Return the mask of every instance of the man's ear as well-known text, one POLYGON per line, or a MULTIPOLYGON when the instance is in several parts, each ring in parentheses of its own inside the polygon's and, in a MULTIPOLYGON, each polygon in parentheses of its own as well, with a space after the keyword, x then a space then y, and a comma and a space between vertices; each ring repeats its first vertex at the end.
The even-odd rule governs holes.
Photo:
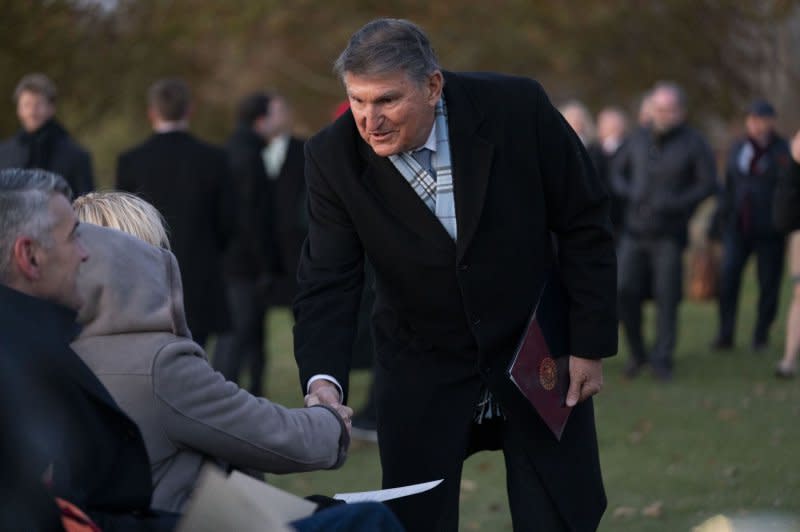
POLYGON ((38 280, 40 277, 40 257, 38 256, 39 246, 37 242, 30 238, 22 236, 16 239, 13 246, 12 253, 12 261, 22 276, 29 280, 38 280))
POLYGON ((428 97, 428 103, 433 106, 435 106, 441 96, 444 83, 443 73, 436 69, 430 76, 428 80, 427 87, 429 92, 428 97))

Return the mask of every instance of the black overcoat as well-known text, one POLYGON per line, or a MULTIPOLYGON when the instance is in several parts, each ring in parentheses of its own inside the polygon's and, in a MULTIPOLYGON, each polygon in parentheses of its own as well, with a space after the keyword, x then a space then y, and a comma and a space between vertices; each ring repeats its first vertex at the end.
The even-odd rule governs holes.
POLYGON ((120 155, 117 164, 116 187, 120 190, 136 193, 151 203, 161 212, 167 222, 172 250, 178 260, 181 270, 187 321, 193 334, 221 332, 229 328, 229 319, 222 277, 223 253, 228 245, 236 224, 233 212, 235 203, 227 155, 224 150, 201 141, 186 132, 155 133, 143 143, 120 155))
POLYGON ((364 252, 376 271, 376 300, 373 319, 379 373, 383 379, 379 401, 379 434, 385 485, 431 479, 424 476, 459 470, 470 422, 483 380, 530 440, 530 457, 558 508, 574 530, 594 530, 606 505, 600 471, 592 401, 577 406, 559 443, 506 377, 506 370, 546 276, 557 260, 551 235, 556 235, 558 268, 570 298, 570 347, 573 354, 589 358, 609 357, 617 350, 616 264, 607 193, 596 176, 585 149, 535 81, 496 74, 445 74, 444 96, 447 106, 458 234, 455 244, 388 159, 377 156, 360 137, 350 112, 309 140, 305 148, 310 223, 298 273, 300 289, 296 302, 295 350, 303 387, 313 374, 330 374, 346 385, 361 288, 364 252), (420 463, 434 464, 427 471, 420 463))

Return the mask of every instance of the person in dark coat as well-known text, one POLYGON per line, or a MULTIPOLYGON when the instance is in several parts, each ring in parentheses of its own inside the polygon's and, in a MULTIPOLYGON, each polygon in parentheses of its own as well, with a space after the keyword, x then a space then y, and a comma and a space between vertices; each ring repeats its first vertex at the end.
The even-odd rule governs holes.
POLYGON ((655 378, 665 381, 672 378, 673 356, 676 340, 678 307, 682 297, 683 253, 688 240, 688 222, 697 205, 714 192, 716 180, 714 159, 709 145, 699 133, 685 124, 686 106, 683 90, 674 83, 663 82, 656 85, 649 97, 651 125, 637 130, 630 136, 612 163, 611 178, 613 189, 626 203, 624 229, 619 244, 619 281, 620 317, 629 343, 631 356, 625 368, 627 377, 636 376, 648 360, 642 333, 642 305, 646 294, 644 280, 650 279, 657 312, 656 339, 649 358, 655 378))
POLYGON ((68 346, 79 331, 74 319, 82 302, 77 286, 78 269, 89 257, 80 239, 80 226, 69 201, 72 192, 61 176, 38 170, 7 169, 0 172, 0 286, 0 359, 19 376, 19 382, 26 384, 13 399, 18 416, 26 422, 15 429, 25 444, 24 454, 15 457, 26 465, 17 468, 43 481, 53 496, 63 498, 81 508, 104 530, 171 530, 176 525, 177 515, 151 513, 152 483, 146 449, 136 424, 124 414, 94 374, 68 346))
POLYGON ((612 198, 611 219, 615 234, 618 238, 622 231, 624 207, 624 201, 613 190, 610 180, 610 172, 612 161, 623 145, 627 134, 627 117, 621 109, 614 107, 608 107, 601 110, 597 119, 597 140, 586 147, 601 180, 608 188, 611 193, 612 198))
POLYGON ((55 118, 57 91, 53 82, 43 74, 35 73, 24 76, 13 93, 21 128, 18 133, 0 144, 0 168, 36 168, 51 171, 60 175, 66 180, 76 195, 81 195, 94 190, 94 179, 90 154, 72 139, 67 131, 55 118))
POLYGON ((281 274, 275 277, 270 290, 269 306, 290 306, 297 290, 296 274, 302 245, 306 237, 308 225, 306 210, 306 202, 303 147, 306 140, 292 135, 292 111, 286 99, 281 94, 271 93, 267 121, 267 143, 263 151, 263 159, 268 183, 274 199, 274 222, 276 242, 278 246, 281 274))
POLYGON ((238 223, 235 234, 224 260, 224 274, 228 300, 232 321, 232 332, 220 338, 213 365, 229 380, 239 382, 240 372, 245 361, 249 366, 251 393, 257 396, 263 395, 264 368, 266 363, 264 318, 268 303, 268 295, 280 270, 280 257, 275 238, 275 204, 273 200, 273 190, 268 184, 262 153, 267 133, 270 98, 266 93, 260 92, 248 96, 240 102, 237 128, 227 141, 226 147, 237 196, 236 210, 238 223))
POLYGON ((222 259, 235 227, 234 197, 227 156, 223 150, 199 140, 188 132, 190 101, 189 89, 183 81, 176 79, 163 79, 153 84, 148 93, 148 115, 155 133, 141 144, 121 154, 117 160, 116 189, 140 195, 159 210, 167 223, 173 250, 181 268, 187 318, 193 339, 203 347, 210 334, 225 332, 230 328, 230 322, 222 274, 222 259))
POLYGON ((792 297, 787 317, 785 346, 783 357, 776 368, 775 373, 778 378, 794 378, 797 373, 797 361, 800 356, 800 210, 798 206, 800 202, 800 130, 791 141, 791 159, 789 166, 779 173, 777 185, 775 190, 773 215, 776 228, 789 236, 789 265, 792 289, 792 297))
POLYGON ((534 80, 497 74, 442 73, 426 35, 410 21, 378 18, 356 32, 336 63, 352 108, 305 144, 310 226, 298 271, 299 292, 295 302, 295 354, 307 400, 335 404, 347 401, 347 378, 362 289, 365 253, 374 269, 376 297, 373 320, 377 358, 378 439, 385 488, 438 479, 445 481, 430 492, 389 502, 407 530, 456 531, 462 461, 474 451, 504 449, 512 520, 518 530, 595 530, 606 505, 600 468, 591 395, 599 391, 602 378, 601 358, 615 353, 617 345, 614 242, 609 219, 609 200, 581 143, 534 80), (543 285, 556 262, 570 301, 570 389, 566 402, 575 406, 560 442, 505 374, 543 285))
POLYGON ((756 321, 752 337, 752 346, 757 352, 767 347, 769 329, 776 316, 778 304, 778 292, 782 275, 784 258, 785 234, 777 229, 773 222, 772 206, 778 175, 787 169, 791 161, 788 143, 774 132, 775 111, 771 104, 763 100, 752 102, 745 119, 746 137, 735 141, 729 152, 724 181, 718 195, 719 218, 723 228, 723 258, 721 272, 719 306, 719 332, 712 345, 716 349, 729 349, 733 347, 741 276, 749 256, 754 253, 757 258, 759 294, 756 321))

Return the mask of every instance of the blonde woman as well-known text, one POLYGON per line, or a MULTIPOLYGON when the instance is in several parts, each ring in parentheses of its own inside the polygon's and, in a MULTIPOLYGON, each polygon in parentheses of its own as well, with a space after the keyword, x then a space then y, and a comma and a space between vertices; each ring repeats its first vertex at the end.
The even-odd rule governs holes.
POLYGON ((349 426, 344 422, 353 412, 345 406, 338 411, 321 406, 293 410, 249 394, 212 369, 202 348, 191 339, 184 314, 179 269, 175 258, 168 250, 168 238, 158 211, 138 197, 120 192, 90 194, 77 200, 75 207, 82 222, 83 239, 91 257, 79 274, 79 286, 85 302, 78 316, 84 329, 72 347, 101 380, 124 411, 136 421, 147 445, 154 485, 153 508, 182 512, 203 464, 208 460, 231 467, 277 473, 285 473, 337 467, 343 463, 349 441, 349 426), (91 224, 103 224, 139 237, 125 233, 91 224))

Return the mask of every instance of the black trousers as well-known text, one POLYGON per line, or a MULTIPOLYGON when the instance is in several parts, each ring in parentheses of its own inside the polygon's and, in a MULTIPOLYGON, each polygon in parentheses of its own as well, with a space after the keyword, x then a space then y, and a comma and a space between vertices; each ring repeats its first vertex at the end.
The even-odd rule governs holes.
POLYGON ((264 367, 266 363, 264 318, 267 307, 264 295, 255 279, 230 277, 226 281, 226 288, 232 323, 232 331, 219 338, 214 359, 214 367, 230 381, 239 382, 242 369, 247 364, 250 374, 250 392, 257 396, 263 396, 264 367))
POLYGON ((757 310, 757 317, 753 333, 753 344, 762 344, 767 341, 769 329, 777 314, 780 283, 784 261, 785 240, 782 235, 759 238, 747 238, 737 231, 727 231, 724 237, 723 259, 720 286, 719 308, 720 324, 719 336, 723 339, 734 340, 736 319, 742 272, 750 255, 755 253, 757 264, 757 276, 759 291, 757 310))
POLYGON ((485 425, 475 425, 472 421, 473 408, 478 399, 481 387, 479 377, 453 375, 453 380, 440 388, 413 388, 413 374, 426 371, 425 362, 421 361, 419 367, 402 370, 406 375, 390 372, 379 361, 376 370, 381 386, 377 388, 378 431, 384 488, 443 479, 443 483, 429 492, 390 501, 388 505, 409 532, 454 532, 458 530, 460 482, 463 462, 469 455, 480 450, 503 450, 506 466, 508 495, 514 530, 529 532, 558 532, 568 529, 534 467, 530 456, 537 451, 529 440, 525 439, 518 420, 498 420, 485 425), (456 412, 446 405, 453 405, 449 399, 453 396, 474 396, 475 401, 456 412), (409 403, 401 399, 415 393, 415 398, 424 408, 409 408, 409 403))
POLYGON ((671 369, 676 341, 677 313, 682 294, 682 243, 673 238, 651 238, 645 239, 624 235, 620 241, 618 256, 618 278, 619 312, 632 357, 641 363, 647 361, 647 351, 645 347, 642 332, 642 304, 646 297, 646 283, 649 278, 657 314, 655 343, 650 353, 650 362, 655 366, 671 369))

